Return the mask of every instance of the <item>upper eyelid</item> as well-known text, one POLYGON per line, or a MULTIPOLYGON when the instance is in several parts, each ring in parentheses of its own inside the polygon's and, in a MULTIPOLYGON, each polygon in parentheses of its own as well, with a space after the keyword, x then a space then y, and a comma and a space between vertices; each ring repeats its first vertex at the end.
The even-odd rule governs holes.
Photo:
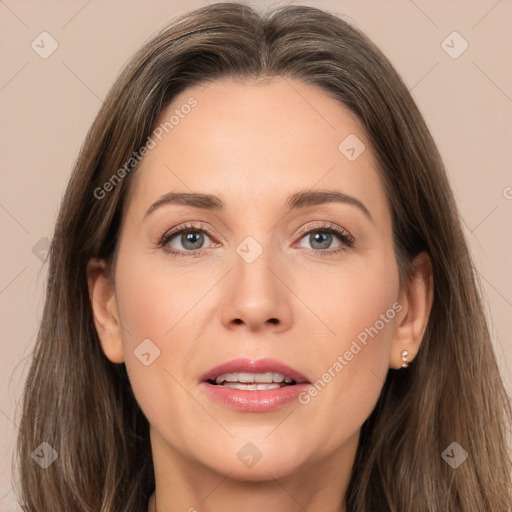
MULTIPOLYGON (((312 231, 325 229, 327 231, 332 231, 340 235, 346 236, 352 243, 356 240, 351 233, 346 229, 342 227, 327 221, 323 221, 323 223, 319 225, 315 226, 311 226, 307 225, 299 230, 299 236, 305 235, 312 231)), ((317 222, 322 222, 321 220, 317 222)))
POLYGON ((178 225, 164 232, 161 238, 165 238, 169 236, 174 235, 187 230, 192 230, 203 231, 210 235, 211 235, 211 229, 209 228, 203 223, 199 221, 191 221, 183 224, 178 225), (192 225, 193 222, 197 222, 197 225, 192 225))
MULTIPOLYGON (((324 229, 327 231, 331 230, 332 231, 340 236, 344 236, 352 243, 356 242, 353 236, 348 230, 329 221, 311 221, 300 229, 298 234, 301 238, 305 236, 311 231, 324 229), (310 224, 317 222, 321 224, 311 226, 310 224)), ((189 221, 183 225, 179 225, 165 232, 160 239, 160 244, 168 243, 170 239, 183 232, 189 230, 203 231, 211 238, 216 238, 211 229, 204 223, 200 221, 189 221), (193 222, 197 222, 197 224, 193 226, 193 222)))

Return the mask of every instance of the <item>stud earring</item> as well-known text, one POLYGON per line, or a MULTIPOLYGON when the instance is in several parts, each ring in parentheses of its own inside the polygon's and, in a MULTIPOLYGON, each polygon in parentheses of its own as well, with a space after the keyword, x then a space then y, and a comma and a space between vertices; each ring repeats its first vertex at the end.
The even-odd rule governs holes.
POLYGON ((407 362, 408 351, 407 350, 403 350, 401 353, 401 358, 403 362, 402 366, 400 367, 404 368, 406 368, 410 365, 407 362))

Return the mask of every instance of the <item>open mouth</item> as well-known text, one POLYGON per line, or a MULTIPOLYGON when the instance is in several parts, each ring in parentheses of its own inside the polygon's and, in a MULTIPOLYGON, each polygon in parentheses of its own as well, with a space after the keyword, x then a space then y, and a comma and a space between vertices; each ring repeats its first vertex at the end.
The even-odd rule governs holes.
POLYGON ((301 373, 290 366, 275 359, 267 358, 252 360, 246 357, 240 357, 211 368, 199 378, 204 390, 210 398, 231 409, 243 412, 271 412, 296 401, 298 397, 310 384, 307 378, 301 373))
POLYGON ((280 373, 271 372, 261 373, 251 373, 242 372, 238 373, 224 373, 213 379, 206 380, 210 384, 235 389, 249 391, 258 391, 278 389, 284 387, 292 386, 297 383, 290 377, 280 373))

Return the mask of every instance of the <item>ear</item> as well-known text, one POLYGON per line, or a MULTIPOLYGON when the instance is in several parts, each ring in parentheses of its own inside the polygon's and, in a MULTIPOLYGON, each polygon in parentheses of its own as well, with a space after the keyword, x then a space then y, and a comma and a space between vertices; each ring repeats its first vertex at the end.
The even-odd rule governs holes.
POLYGON ((122 363, 124 360, 124 354, 121 333, 121 326, 118 313, 113 281, 108 274, 106 260, 96 258, 92 258, 88 263, 87 268, 87 274, 89 294, 92 308, 95 326, 100 340, 103 351, 108 359, 114 363, 122 363))
POLYGON ((405 290, 401 293, 398 301, 402 308, 396 318, 397 323, 391 345, 390 368, 400 369, 403 363, 401 356, 402 350, 407 350, 407 363, 411 362, 416 356, 419 350, 428 321, 433 301, 433 277, 431 261, 427 254, 423 252, 416 256, 412 264, 413 270, 410 276, 405 290))

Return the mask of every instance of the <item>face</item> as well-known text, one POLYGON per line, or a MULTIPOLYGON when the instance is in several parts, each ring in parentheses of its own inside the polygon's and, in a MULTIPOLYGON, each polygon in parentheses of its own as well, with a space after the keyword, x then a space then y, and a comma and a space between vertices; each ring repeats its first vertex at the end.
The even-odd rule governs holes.
POLYGON ((268 479, 269 473, 278 478, 355 451, 361 426, 373 410, 390 366, 390 351, 401 317, 398 272, 393 249, 391 213, 369 140, 353 114, 317 87, 297 81, 280 79, 263 85, 249 82, 219 81, 185 90, 162 113, 160 123, 171 123, 152 134, 152 146, 134 177, 122 227, 115 270, 114 310, 120 326, 119 344, 136 398, 150 423, 153 446, 173 459, 181 459, 242 479, 268 479), (192 200, 168 193, 216 196, 192 200), (222 376, 232 383, 215 384, 204 380, 222 376), (245 388, 255 373, 257 391, 245 388), (277 382, 291 376, 292 384, 277 382))

